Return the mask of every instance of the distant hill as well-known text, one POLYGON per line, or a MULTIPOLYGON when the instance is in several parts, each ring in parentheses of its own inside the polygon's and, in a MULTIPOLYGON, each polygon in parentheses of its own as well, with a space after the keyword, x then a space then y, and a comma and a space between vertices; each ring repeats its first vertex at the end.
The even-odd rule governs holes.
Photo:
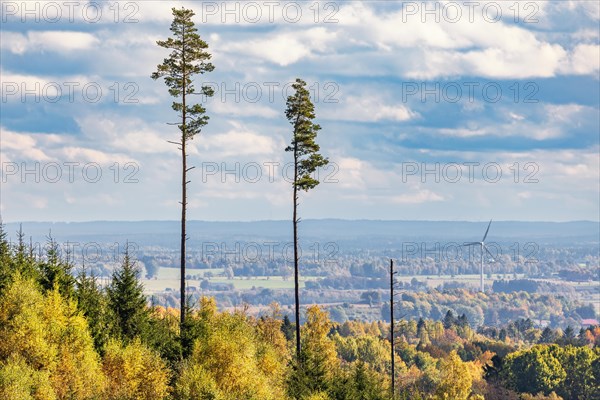
MULTIPOLYGON (((440 241, 449 242, 476 241, 481 239, 487 225, 487 221, 478 222, 458 221, 403 221, 323 219, 321 220, 303 220, 300 225, 300 237, 306 241, 335 241, 350 245, 354 243, 363 248, 375 243, 385 243, 389 245, 397 242, 420 241, 440 241)), ((109 242, 130 240, 142 245, 152 245, 177 247, 179 238, 179 221, 93 221, 91 222, 59 223, 55 222, 26 222, 21 225, 27 238, 32 237, 34 241, 43 242, 50 231, 54 238, 60 242, 68 241, 86 241, 109 242)), ((498 242, 525 241, 554 244, 597 244, 600 240, 600 223, 591 221, 545 222, 494 221, 487 240, 498 242)), ((188 230, 190 237, 190 244, 200 241, 257 241, 261 240, 288 241, 292 235, 292 226, 290 221, 223 222, 188 221, 188 230)), ((15 233, 19 228, 19 223, 9 223, 4 225, 11 238, 16 237, 15 233)))

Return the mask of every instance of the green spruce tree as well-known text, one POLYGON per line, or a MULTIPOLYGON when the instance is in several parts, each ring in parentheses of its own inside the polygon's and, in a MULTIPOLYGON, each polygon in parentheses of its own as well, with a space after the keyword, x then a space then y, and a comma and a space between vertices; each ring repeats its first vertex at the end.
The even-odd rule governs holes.
POLYGON ((114 327, 117 335, 121 337, 125 342, 129 342, 136 337, 140 337, 144 334, 148 319, 148 311, 146 305, 146 298, 143 292, 143 287, 138 278, 139 272, 130 258, 128 244, 126 247, 123 261, 120 267, 115 270, 112 275, 112 279, 107 289, 108 301, 108 306, 114 320, 114 327))
POLYGON ((109 338, 109 331, 106 329, 109 324, 107 316, 107 299, 105 294, 99 285, 96 278, 93 274, 88 274, 84 264, 76 279, 76 284, 75 297, 77 301, 78 308, 83 314, 87 320, 91 335, 94 341, 94 345, 97 351, 102 353, 109 338))
MULTIPOLYGON (((53 290, 57 286, 61 295, 67 297, 73 297, 75 281, 71 273, 72 265, 67 261, 62 260, 59 253, 60 249, 58 244, 54 239, 51 234, 47 237, 46 252, 46 260, 39 264, 40 276, 39 280, 42 287, 46 292, 53 290)), ((29 263, 35 263, 31 259, 29 263)))
POLYGON ((3 290, 9 286, 11 281, 12 271, 11 272, 12 258, 11 251, 7 236, 3 223, 0 220, 0 295, 2 294, 3 290))
POLYGON ((32 254, 27 248, 25 241, 25 236, 22 229, 21 224, 17 233, 17 244, 12 263, 12 270, 19 273, 24 278, 29 279, 40 280, 39 271, 37 265, 30 255, 32 254))
POLYGON ((291 322, 287 313, 284 317, 283 322, 281 326, 281 330, 285 337, 287 341, 291 341, 293 340, 295 335, 294 330, 294 326, 291 322))

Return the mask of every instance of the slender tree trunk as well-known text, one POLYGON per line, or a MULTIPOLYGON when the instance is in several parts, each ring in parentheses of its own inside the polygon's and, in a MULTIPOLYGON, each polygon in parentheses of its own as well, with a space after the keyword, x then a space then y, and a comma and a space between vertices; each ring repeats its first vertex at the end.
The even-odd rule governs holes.
POLYGON ((295 142, 294 147, 294 174, 293 197, 293 217, 294 251, 294 269, 295 291, 295 311, 296 333, 296 355, 297 359, 300 359, 301 342, 300 337, 300 312, 299 289, 299 266, 298 245, 297 222, 297 188, 296 184, 298 175, 298 164, 297 145, 295 142))
POLYGON ((180 328, 182 334, 185 320, 185 265, 186 243, 186 199, 187 195, 186 190, 187 168, 186 156, 185 139, 182 142, 182 166, 183 170, 182 177, 182 187, 181 230, 180 266, 180 295, 181 299, 180 306, 180 328))
POLYGON ((394 260, 390 259, 390 311, 391 323, 390 327, 391 355, 391 389, 392 399, 394 398, 395 392, 395 368, 394 345, 394 280, 393 261, 394 260))
MULTIPOLYGON (((182 138, 181 142, 182 156, 182 194, 181 233, 180 266, 180 334, 183 341, 184 335, 186 301, 185 296, 185 274, 186 252, 186 217, 187 195, 187 170, 186 139, 186 89, 185 50, 185 41, 182 47, 182 61, 183 69, 182 74, 183 78, 182 97, 182 138)), ((182 37, 185 37, 185 27, 184 30, 182 37)))

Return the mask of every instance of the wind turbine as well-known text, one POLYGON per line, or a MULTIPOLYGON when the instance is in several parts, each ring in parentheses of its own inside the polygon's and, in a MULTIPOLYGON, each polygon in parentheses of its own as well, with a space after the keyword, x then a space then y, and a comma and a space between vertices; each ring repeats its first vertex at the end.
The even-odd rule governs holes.
POLYGON ((494 258, 490 251, 489 251, 485 245, 485 240, 488 234, 492 221, 491 219, 490 221, 484 235, 482 240, 479 242, 472 242, 464 243, 463 246, 480 246, 481 252, 481 258, 480 263, 481 261, 480 282, 480 291, 483 292, 485 288, 484 283, 484 251, 488 253, 493 260, 494 258))

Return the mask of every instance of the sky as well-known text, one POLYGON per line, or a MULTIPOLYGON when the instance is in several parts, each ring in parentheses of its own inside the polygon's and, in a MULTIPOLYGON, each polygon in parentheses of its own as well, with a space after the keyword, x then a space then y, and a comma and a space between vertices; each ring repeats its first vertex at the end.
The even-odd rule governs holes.
POLYGON ((306 81, 315 105, 316 121, 322 128, 316 141, 331 164, 317 172, 321 185, 300 197, 300 216, 310 218, 440 220, 532 220, 559 221, 600 219, 600 5, 599 1, 511 2, 310 1, 306 2, 28 1, 0 1, 1 167, 0 213, 3 221, 176 220, 180 217, 180 152, 166 141, 178 140, 177 119, 164 81, 149 78, 168 53, 155 43, 170 36, 171 6, 193 8, 199 35, 208 43, 215 71, 196 77, 196 85, 208 84, 216 89, 213 98, 194 97, 208 110, 209 123, 189 145, 190 178, 188 219, 199 220, 255 220, 291 218, 291 154, 284 152, 293 132, 285 116, 285 100, 296 77, 306 81))

